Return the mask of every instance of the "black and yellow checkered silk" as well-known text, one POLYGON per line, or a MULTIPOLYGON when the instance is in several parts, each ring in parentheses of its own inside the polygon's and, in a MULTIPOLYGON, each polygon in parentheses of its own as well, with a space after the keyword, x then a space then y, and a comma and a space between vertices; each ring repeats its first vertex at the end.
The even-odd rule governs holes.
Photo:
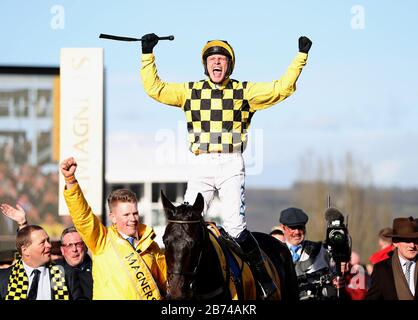
POLYGON ((54 294, 54 300, 69 300, 69 292, 65 279, 65 272, 63 267, 58 265, 50 265, 51 283, 51 287, 54 294))
MULTIPOLYGON (((18 261, 13 267, 9 280, 7 293, 6 300, 26 300, 28 291, 29 283, 22 261, 18 259, 18 261)), ((54 295, 54 300, 69 300, 69 291, 65 281, 65 275, 63 267, 56 265, 50 264, 48 267, 50 271, 51 277, 51 285, 52 291, 54 295)))
POLYGON ((11 276, 10 274, 7 293, 6 300, 18 300, 23 299, 23 300, 27 299, 28 288, 29 284, 28 278, 24 269, 23 263, 19 259, 18 262, 13 266, 11 276))
POLYGON ((248 102, 244 97, 244 90, 247 86, 247 82, 239 82, 235 80, 230 80, 224 89, 212 89, 207 79, 202 81, 189 83, 190 95, 186 100, 184 106, 186 117, 188 132, 188 139, 190 143, 190 149, 194 154, 207 153, 221 153, 244 152, 247 139, 247 134, 254 111, 250 111, 250 106, 248 102))

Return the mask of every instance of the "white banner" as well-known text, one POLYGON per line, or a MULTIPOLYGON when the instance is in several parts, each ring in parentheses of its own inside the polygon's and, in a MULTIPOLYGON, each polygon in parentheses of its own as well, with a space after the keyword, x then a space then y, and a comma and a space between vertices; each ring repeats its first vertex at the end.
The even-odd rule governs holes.
MULTIPOLYGON (((103 48, 62 48, 61 53, 60 71, 61 87, 60 120, 60 161, 71 156, 75 158, 78 164, 76 173, 76 177, 90 206, 96 215, 101 215, 103 203, 102 195, 103 185, 103 162, 104 158, 103 147, 103 118, 103 48)), ((68 210, 63 195, 65 183, 60 173, 59 194, 59 215, 68 215, 68 210)))

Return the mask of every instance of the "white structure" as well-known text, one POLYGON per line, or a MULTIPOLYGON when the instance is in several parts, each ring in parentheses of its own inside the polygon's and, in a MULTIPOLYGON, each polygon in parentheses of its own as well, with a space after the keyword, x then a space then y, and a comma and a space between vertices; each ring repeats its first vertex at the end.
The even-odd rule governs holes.
MULTIPOLYGON (((103 199, 103 170, 104 106, 104 60, 102 48, 61 48, 60 71, 61 92, 60 97, 60 160, 73 156, 77 161, 77 179, 90 206, 96 214, 102 213, 103 199)), ((59 193, 59 215, 69 215, 68 209, 62 193, 59 193)), ((60 174, 59 190, 63 190, 65 185, 64 178, 60 174)))

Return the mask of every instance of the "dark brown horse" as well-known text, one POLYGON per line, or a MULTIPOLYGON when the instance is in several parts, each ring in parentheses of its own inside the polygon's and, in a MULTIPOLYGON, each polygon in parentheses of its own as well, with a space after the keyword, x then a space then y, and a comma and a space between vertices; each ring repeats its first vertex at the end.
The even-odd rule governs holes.
MULTIPOLYGON (((204 205, 203 196, 199 193, 194 204, 185 203, 176 207, 161 192, 167 223, 163 238, 167 267, 168 291, 167 299, 184 300, 231 300, 231 293, 225 279, 218 256, 212 243, 209 238, 209 232, 202 216, 204 205)), ((280 278, 280 290, 282 300, 298 300, 297 281, 289 249, 278 240, 264 233, 253 232, 261 248, 269 257, 277 271, 280 278)))

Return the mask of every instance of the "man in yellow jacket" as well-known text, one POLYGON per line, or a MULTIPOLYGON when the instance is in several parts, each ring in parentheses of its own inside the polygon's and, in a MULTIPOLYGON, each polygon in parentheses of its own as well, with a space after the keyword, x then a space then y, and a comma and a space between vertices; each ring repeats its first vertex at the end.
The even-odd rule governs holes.
POLYGON ((161 80, 158 75, 153 50, 159 39, 154 33, 142 36, 142 62, 141 75, 144 88, 148 95, 159 102, 181 108, 185 112, 190 148, 192 155, 191 163, 195 169, 191 168, 185 198, 185 202, 194 203, 198 193, 202 194, 205 200, 205 212, 208 208, 217 190, 221 202, 223 225, 228 234, 236 239, 244 252, 260 286, 263 298, 268 299, 277 289, 265 270, 258 243, 247 229, 245 215, 245 168, 242 154, 245 149, 250 122, 255 112, 268 108, 290 96, 296 89, 296 82, 306 62, 312 42, 306 37, 299 37, 299 51, 283 76, 277 80, 270 82, 241 82, 230 78, 235 66, 235 54, 233 48, 227 41, 219 40, 208 41, 202 51, 202 62, 207 79, 195 82, 175 83, 168 83, 161 80))
POLYGON ((165 257, 162 251, 154 240, 155 234, 152 228, 140 223, 137 204, 137 199, 134 193, 126 189, 119 189, 112 192, 108 198, 108 202, 112 226, 106 228, 95 215, 87 202, 75 177, 77 165, 75 159, 71 157, 62 161, 60 165, 61 172, 65 179, 66 185, 64 196, 75 227, 92 254, 93 268, 93 300, 104 299, 127 300, 158 300, 163 298, 166 288, 166 270, 165 257))

